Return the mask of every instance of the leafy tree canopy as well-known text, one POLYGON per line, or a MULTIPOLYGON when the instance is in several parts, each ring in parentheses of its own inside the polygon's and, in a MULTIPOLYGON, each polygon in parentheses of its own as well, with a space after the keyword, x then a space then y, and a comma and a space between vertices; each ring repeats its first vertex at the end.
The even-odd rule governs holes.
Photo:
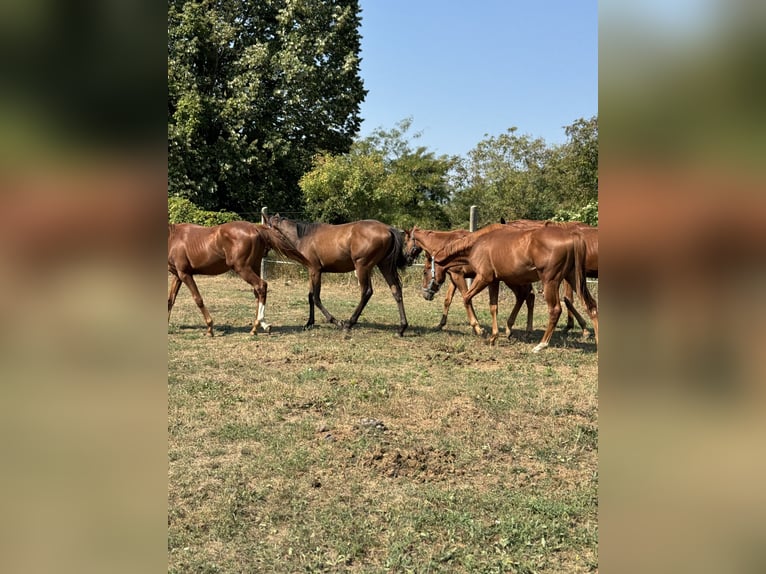
POLYGON ((358 0, 170 0, 168 10, 168 194, 187 197, 205 209, 231 209, 242 213, 258 211, 263 204, 276 209, 296 208, 302 202, 297 182, 317 152, 340 153, 348 151, 360 125, 359 107, 366 93, 359 75, 360 9, 358 0))
POLYGON ((341 155, 321 154, 315 158, 314 167, 300 181, 308 212, 313 219, 331 223, 337 223, 368 218, 376 219, 401 227, 409 227, 415 224, 436 228, 445 228, 450 225, 446 207, 450 197, 448 174, 457 159, 446 156, 437 156, 422 146, 414 146, 411 140, 417 139, 420 134, 408 135, 412 120, 408 118, 400 122, 391 130, 377 129, 369 136, 354 143, 349 153, 341 155))
POLYGON ((579 119, 565 129, 569 141, 559 146, 548 146, 543 139, 518 134, 515 127, 497 136, 487 136, 456 166, 452 183, 455 192, 448 209, 453 226, 464 226, 470 206, 477 205, 480 225, 496 222, 502 217, 507 220, 523 218, 536 219, 549 219, 555 216, 564 217, 563 213, 576 213, 586 206, 597 210, 598 192, 598 138, 597 117, 587 120, 579 119))

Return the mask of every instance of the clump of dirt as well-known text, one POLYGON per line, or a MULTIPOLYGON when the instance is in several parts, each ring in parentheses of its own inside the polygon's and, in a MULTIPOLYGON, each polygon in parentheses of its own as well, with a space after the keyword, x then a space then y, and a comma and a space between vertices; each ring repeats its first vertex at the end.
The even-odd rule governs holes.
POLYGON ((387 446, 378 446, 362 460, 363 466, 375 470, 388 478, 398 478, 403 477, 412 478, 422 482, 444 479, 451 475, 460 474, 460 470, 455 468, 455 455, 448 451, 441 451, 432 447, 407 449, 391 448, 387 446))

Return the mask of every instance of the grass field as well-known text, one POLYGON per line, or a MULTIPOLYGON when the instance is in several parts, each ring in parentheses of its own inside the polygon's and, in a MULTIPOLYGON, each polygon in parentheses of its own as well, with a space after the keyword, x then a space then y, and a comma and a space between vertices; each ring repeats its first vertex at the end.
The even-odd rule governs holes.
MULTIPOLYGON (((319 312, 314 330, 302 330, 308 314, 305 272, 291 267, 290 275, 270 276, 267 315, 273 334, 248 335, 256 306, 249 286, 234 275, 196 279, 216 325, 214 338, 206 337, 202 317, 183 286, 168 328, 168 570, 173 573, 258 572, 597 572, 597 513, 598 368, 595 344, 574 332, 566 340, 559 328, 550 347, 537 355, 530 352, 540 338, 548 314, 539 295, 535 316, 535 332, 531 340, 501 338, 495 348, 471 334, 460 302, 456 299, 445 331, 434 330, 441 316, 442 296, 429 303, 420 296, 418 268, 406 271, 404 297, 410 327, 403 338, 396 336, 399 313, 384 281, 377 274, 373 297, 349 337, 324 321, 319 312)), ((322 301, 339 318, 347 319, 359 299, 353 274, 325 277, 322 301)), ((489 327, 486 293, 475 300, 481 325, 489 327)), ((502 324, 513 304, 504 288, 500 302, 502 324)), ((524 327, 527 315, 522 309, 516 325, 524 327)))

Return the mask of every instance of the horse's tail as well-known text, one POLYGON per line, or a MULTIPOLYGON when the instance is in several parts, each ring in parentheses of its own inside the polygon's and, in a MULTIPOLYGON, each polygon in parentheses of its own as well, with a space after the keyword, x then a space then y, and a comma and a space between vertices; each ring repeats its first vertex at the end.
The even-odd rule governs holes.
POLYGON ((279 231, 275 229, 267 227, 264 225, 257 225, 258 233, 265 243, 267 247, 267 252, 270 249, 282 256, 297 262, 306 267, 309 267, 309 262, 300 250, 279 231))
POLYGON ((400 230, 390 227, 389 232, 392 239, 388 254, 385 259, 385 264, 393 274, 398 274, 398 270, 407 267, 407 258, 404 252, 404 233, 400 230))
POLYGON ((576 293, 584 303, 587 308, 596 307, 596 302, 587 287, 586 259, 587 255, 587 246, 586 241, 582 233, 578 230, 572 230, 571 234, 573 239, 574 250, 575 280, 575 289, 576 293))

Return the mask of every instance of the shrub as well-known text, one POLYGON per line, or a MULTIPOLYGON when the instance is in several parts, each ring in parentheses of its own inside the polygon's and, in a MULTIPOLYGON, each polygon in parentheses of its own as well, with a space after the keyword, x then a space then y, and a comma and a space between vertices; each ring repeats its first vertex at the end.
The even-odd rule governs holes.
POLYGON ((213 226, 232 221, 242 220, 236 212, 218 211, 218 212, 202 210, 187 198, 176 196, 170 196, 168 199, 168 218, 170 223, 193 223, 205 226, 213 226))
POLYGON ((597 227, 598 225, 598 201, 592 201, 576 210, 568 210, 562 209, 558 210, 552 218, 555 221, 578 221, 597 227))

